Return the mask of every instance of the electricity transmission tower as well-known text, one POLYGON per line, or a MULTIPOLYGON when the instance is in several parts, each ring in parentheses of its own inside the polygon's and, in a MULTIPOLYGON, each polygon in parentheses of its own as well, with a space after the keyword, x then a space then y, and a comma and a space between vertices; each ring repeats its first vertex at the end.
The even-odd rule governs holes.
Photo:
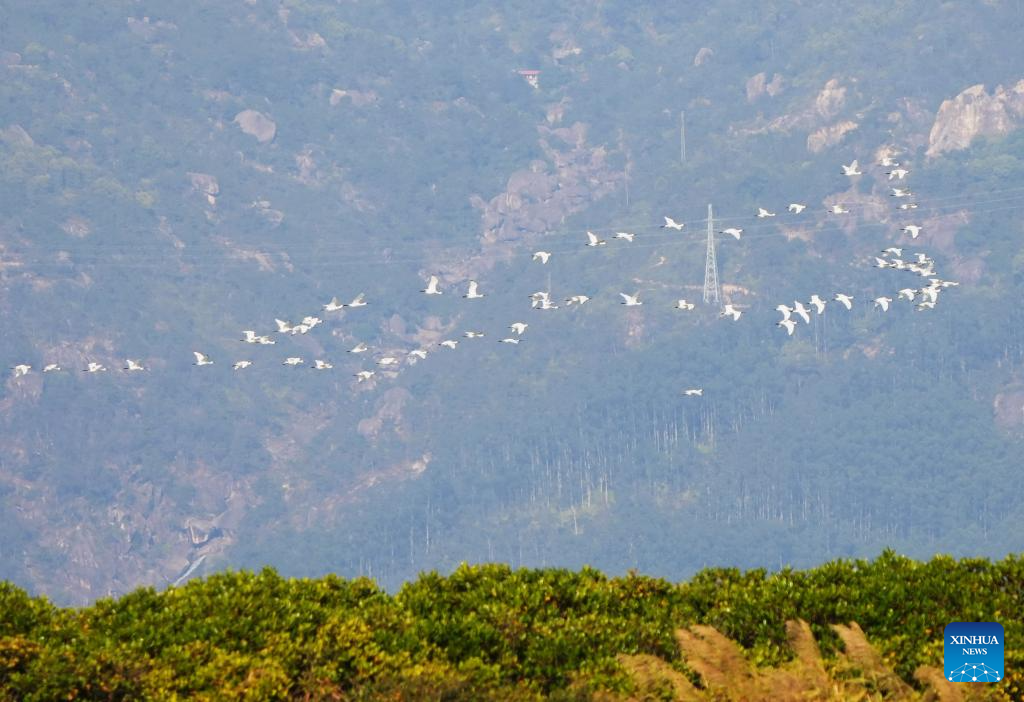
POLYGON ((715 249, 712 206, 709 202, 708 206, 707 229, 707 247, 703 299, 705 304, 720 305, 720 296, 715 249))

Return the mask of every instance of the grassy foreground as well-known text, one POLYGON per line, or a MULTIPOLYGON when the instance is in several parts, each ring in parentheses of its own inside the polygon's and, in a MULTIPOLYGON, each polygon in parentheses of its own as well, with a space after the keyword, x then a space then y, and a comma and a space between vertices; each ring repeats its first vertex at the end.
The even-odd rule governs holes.
POLYGON ((874 561, 835 561, 811 570, 777 572, 708 569, 680 585, 637 575, 611 579, 595 570, 514 570, 502 565, 462 566, 448 577, 429 572, 391 596, 366 579, 284 579, 273 571, 224 573, 161 592, 146 588, 81 609, 60 609, 9 584, 0 584, 0 700, 250 699, 343 700, 673 700, 904 699, 909 700, 1024 699, 1024 559, 1015 555, 998 562, 937 557, 924 564, 886 552, 874 561), (942 679, 942 631, 950 621, 998 621, 1006 628, 1006 676, 1000 684, 951 686, 942 679))

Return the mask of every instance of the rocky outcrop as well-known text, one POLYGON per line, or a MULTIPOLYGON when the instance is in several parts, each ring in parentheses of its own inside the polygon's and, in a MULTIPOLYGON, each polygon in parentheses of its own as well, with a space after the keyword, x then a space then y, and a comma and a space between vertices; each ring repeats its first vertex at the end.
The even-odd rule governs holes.
POLYGON ((1006 134, 1024 123, 1024 79, 1007 89, 1000 85, 990 96, 983 85, 979 84, 966 89, 954 98, 943 102, 939 109, 929 135, 927 155, 933 157, 945 152, 967 148, 976 136, 997 136, 1006 134))
POLYGON ((217 196, 219 192, 219 184, 215 176, 208 174, 193 172, 186 173, 193 191, 204 196, 207 202, 211 206, 215 206, 217 196))
POLYGON ((781 75, 777 73, 773 74, 771 81, 768 81, 766 73, 762 72, 751 77, 746 84, 747 101, 752 103, 759 98, 765 95, 770 97, 774 97, 782 92, 783 84, 783 80, 781 75))
POLYGON ((91 227, 89 221, 79 216, 70 216, 61 225, 61 229, 68 235, 78 238, 83 238, 91 233, 91 227))
MULTIPOLYGON (((808 131, 807 144, 808 151, 815 153, 841 142, 845 135, 859 127, 858 123, 849 119, 837 120, 838 115, 847 107, 847 88, 836 78, 831 78, 822 88, 811 103, 800 109, 767 121, 760 119, 752 125, 731 128, 732 132, 738 136, 747 136, 774 133, 788 134, 794 131, 808 131)), ((782 78, 776 73, 771 82, 767 82, 766 74, 758 74, 750 79, 746 84, 748 100, 752 101, 762 94, 773 95, 782 90, 782 78)))
POLYGON ((348 98, 354 107, 363 107, 375 104, 379 99, 378 94, 374 91, 364 91, 334 88, 331 93, 329 103, 332 107, 340 104, 343 99, 348 98))
POLYGON ((824 119, 832 119, 837 116, 846 104, 846 88, 839 83, 838 79, 833 78, 828 81, 815 99, 814 109, 819 116, 824 119))
POLYGON ((549 36, 552 46, 552 59, 557 62, 571 57, 580 55, 583 51, 578 45, 574 37, 563 27, 552 32, 549 36))
POLYGON ((387 426, 391 427, 398 438, 402 439, 406 438, 406 429, 404 419, 404 408, 413 397, 405 388, 395 387, 382 394, 376 405, 376 412, 371 416, 363 419, 358 423, 357 430, 363 437, 372 442, 378 439, 387 426))
POLYGON ((1024 427, 1024 385, 1016 384, 1004 389, 995 396, 993 403, 994 420, 997 425, 1004 429, 1018 429, 1024 427))
POLYGON ((749 103, 753 102, 765 92, 766 74, 761 72, 748 79, 746 83, 746 96, 749 103))
POLYGON ((846 134, 858 128, 858 123, 848 120, 844 120, 829 126, 818 129, 813 132, 807 137, 806 144, 807 149, 812 153, 818 153, 827 147, 840 143, 846 134))
POLYGON ((477 194, 470 198, 471 204, 481 211, 482 236, 480 253, 468 258, 452 257, 450 252, 441 252, 428 268, 448 284, 478 276, 501 260, 507 260, 516 251, 537 240, 546 233, 558 231, 568 217, 622 186, 623 172, 609 163, 609 149, 604 146, 592 146, 587 143, 587 126, 578 122, 569 127, 538 126, 539 145, 546 158, 533 160, 527 168, 512 173, 503 192, 486 201, 477 194))
POLYGON ((272 141, 276 133, 276 123, 264 114, 254 110, 244 110, 236 115, 233 120, 241 129, 245 133, 256 138, 259 142, 264 143, 272 141))
POLYGON ((19 148, 29 148, 35 146, 35 142, 25 129, 16 123, 6 128, 0 130, 0 140, 12 147, 19 148))
POLYGON ((186 174, 193 190, 201 194, 216 196, 219 192, 219 184, 216 177, 209 174, 194 172, 187 172, 186 174))

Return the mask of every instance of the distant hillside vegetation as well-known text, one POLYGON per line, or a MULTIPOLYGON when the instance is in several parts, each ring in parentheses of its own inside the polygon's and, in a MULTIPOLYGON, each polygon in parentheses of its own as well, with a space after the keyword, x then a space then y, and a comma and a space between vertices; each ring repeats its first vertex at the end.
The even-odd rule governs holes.
POLYGON ((596 570, 520 569, 499 565, 462 566, 448 577, 429 572, 391 596, 367 578, 284 579, 272 570, 220 574, 161 592, 146 588, 81 609, 60 609, 9 584, 0 585, 0 700, 275 699, 316 700, 794 700, 798 699, 1003 700, 1022 699, 1024 651, 1007 645, 1006 676, 999 685, 950 685, 942 677, 942 629, 951 621, 998 621, 1004 625, 1007 642, 1021 641, 1024 559, 1015 555, 998 562, 937 557, 923 564, 887 551, 874 561, 836 561, 808 571, 763 572, 708 568, 681 585, 638 575, 609 579, 596 570))
POLYGON ((0 578, 65 606, 223 571, 274 566, 283 576, 366 575, 391 592, 423 571, 451 572, 462 561, 642 572, 679 581, 711 562, 746 568, 808 568, 836 558, 872 558, 887 546, 918 559, 938 553, 999 558, 1024 542, 1024 217, 1024 50, 1024 0, 891 0, 658 2, 553 0, 402 2, 271 0, 211 2, 33 0, 3 4, 0 54, 0 578), (720 235, 716 256, 722 301, 743 312, 735 323, 703 300, 709 203, 720 235), (808 304, 813 295, 829 303, 790 335, 779 326, 778 305, 808 304), (920 256, 949 287, 934 310, 920 306, 932 284, 920 256), (275 331, 313 314, 323 322, 294 335, 275 331), (499 344, 516 322, 529 324, 520 344, 499 344), (364 293, 366 307, 323 310, 332 297, 348 303, 364 293), (882 269, 875 258, 889 248, 907 261, 882 269), (550 293, 552 309, 530 307, 535 292, 550 293), (244 331, 271 336, 275 344, 246 344, 244 331), (472 279, 486 298, 465 300, 472 279), (423 294, 432 275, 444 295, 423 294), (589 230, 608 245, 587 247, 589 230), (862 176, 842 175, 855 159, 862 176), (197 350, 215 362, 195 367, 197 350), (686 226, 662 229, 666 215, 686 226))

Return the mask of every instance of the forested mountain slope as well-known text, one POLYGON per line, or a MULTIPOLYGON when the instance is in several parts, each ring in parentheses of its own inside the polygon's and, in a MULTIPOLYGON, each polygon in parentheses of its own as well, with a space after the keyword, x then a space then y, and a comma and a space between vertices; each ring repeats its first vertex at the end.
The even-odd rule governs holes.
POLYGON ((236 566, 272 564, 287 575, 366 574, 392 589, 424 569, 450 570, 463 560, 643 571, 678 579, 706 565, 805 566, 838 556, 875 555, 887 544, 909 554, 1004 555, 1024 540, 1022 493, 1024 225, 1024 56, 1013 50, 1024 24, 1019 2, 651 3, 607 2, 413 3, 243 0, 177 3, 118 0, 87 6, 43 0, 14 3, 0 27, 0 356, 7 367, 30 363, 31 374, 5 377, 0 393, 0 574, 34 592, 75 603, 236 566), (915 281, 904 272, 872 268, 873 255, 893 244, 934 258, 936 275, 958 283, 929 311, 899 300, 884 314, 869 301, 915 281), (723 296, 744 311, 734 324, 709 305, 681 313, 675 300, 702 298, 707 203, 723 226, 743 227, 743 238, 721 237, 717 253, 723 296), (775 307, 815 293, 831 304, 791 337, 777 327, 775 307), (274 318, 298 322, 336 295, 346 303, 363 292, 369 305, 330 313, 307 335, 274 334, 274 318), (901 212, 880 159, 890 152, 907 167, 919 209, 901 212), (353 374, 390 355, 403 358, 401 370, 358 383, 353 374), (587 248, 585 231, 636 233, 636 240, 587 248), (287 355, 333 360, 330 373, 280 365, 287 355), (526 296, 549 289, 560 310, 533 311, 526 296), (250 347, 238 341, 246 328, 275 336, 274 346, 250 347), (519 345, 496 343, 518 319, 530 323, 519 345), (469 279, 479 280, 485 299, 463 300, 469 279), (618 294, 638 291, 645 305, 626 309, 618 294), (660 228, 665 214, 688 223, 682 233, 660 228), (849 313, 830 299, 839 290, 855 295, 849 313), (141 359, 147 373, 122 373, 126 358, 141 359), (436 273, 445 295, 419 293, 436 273), (420 346, 430 355, 412 366, 404 354, 420 346), (213 367, 192 366, 196 350, 211 354, 213 367), (565 307, 564 297, 589 295, 587 305, 565 307), (105 364, 107 373, 81 374, 89 361, 105 364), (912 222, 924 227, 916 241, 900 229, 912 222), (371 358, 348 353, 358 342, 372 347, 371 358), (546 266, 530 258, 540 248, 554 254, 546 266), (864 176, 839 174, 855 158, 864 176), (785 211, 791 201, 809 205, 799 217, 785 211), (243 357, 255 362, 245 373, 230 370, 243 357), (445 338, 462 339, 453 352, 436 345, 445 338), (534 88, 518 71, 540 71, 534 88))

